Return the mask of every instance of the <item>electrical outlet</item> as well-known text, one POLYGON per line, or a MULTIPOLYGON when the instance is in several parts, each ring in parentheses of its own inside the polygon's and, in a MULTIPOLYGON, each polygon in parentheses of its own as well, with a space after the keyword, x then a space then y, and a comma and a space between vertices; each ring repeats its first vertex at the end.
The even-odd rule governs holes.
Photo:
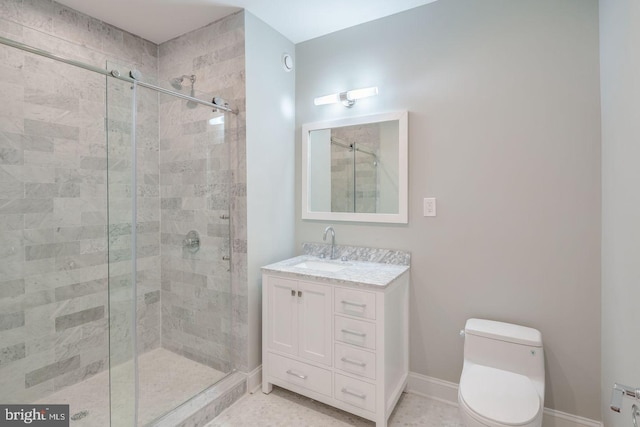
POLYGON ((427 217, 435 217, 436 215, 436 199, 434 198, 424 198, 424 216, 427 217))

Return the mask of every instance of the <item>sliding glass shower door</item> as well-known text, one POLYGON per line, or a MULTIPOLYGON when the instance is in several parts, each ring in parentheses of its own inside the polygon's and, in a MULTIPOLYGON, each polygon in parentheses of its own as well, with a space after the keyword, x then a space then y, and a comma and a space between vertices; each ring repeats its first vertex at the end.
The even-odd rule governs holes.
MULTIPOLYGON (((107 159, 106 163, 108 196, 107 211, 108 227, 109 307, 109 372, 111 419, 111 425, 137 425, 137 315, 137 269, 136 242, 138 222, 136 208, 136 176, 135 152, 136 140, 135 127, 136 95, 137 89, 131 83, 111 78, 106 78, 106 113, 107 159)), ((109 62, 107 69, 117 70, 122 69, 109 62)))
POLYGON ((109 329, 107 247, 106 241, 107 207, 104 76, 2 44, 0 48, 0 180, 0 403, 25 405, 68 404, 73 422, 84 423, 91 417, 94 425, 109 425, 109 383, 106 374, 109 363, 109 329))
MULTIPOLYGON (((209 108, 132 83, 109 79, 107 83, 108 195, 109 238, 111 403, 112 425, 147 425, 217 382, 231 371, 231 317, 229 193, 230 189, 229 148, 224 114, 214 112, 209 108)), ((129 70, 116 64, 109 64, 108 69, 129 70)))

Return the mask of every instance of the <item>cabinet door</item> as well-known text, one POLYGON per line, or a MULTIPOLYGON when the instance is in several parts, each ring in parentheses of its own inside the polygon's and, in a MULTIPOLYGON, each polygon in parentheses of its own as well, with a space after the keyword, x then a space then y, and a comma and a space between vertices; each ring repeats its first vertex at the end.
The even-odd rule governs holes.
POLYGON ((298 331, 297 310, 298 306, 297 287, 297 281, 287 279, 272 277, 268 277, 268 326, 268 348, 296 356, 298 352, 298 331))
POLYGON ((298 337, 299 349, 298 353, 299 357, 322 363, 330 366, 332 362, 332 287, 302 281, 298 282, 299 299, 298 316, 299 324, 298 337))

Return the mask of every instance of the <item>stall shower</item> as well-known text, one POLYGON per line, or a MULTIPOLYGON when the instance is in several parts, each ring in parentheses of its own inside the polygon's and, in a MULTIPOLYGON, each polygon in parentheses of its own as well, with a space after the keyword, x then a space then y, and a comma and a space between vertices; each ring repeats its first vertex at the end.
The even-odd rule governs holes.
MULTIPOLYGON (((73 426, 107 426, 160 425, 177 407, 229 377, 236 368, 232 312, 233 146, 238 140, 237 94, 209 72, 210 64, 159 60, 159 56, 172 54, 170 42, 164 51, 151 43, 53 2, 50 18, 68 26, 42 26, 43 12, 34 2, 21 2, 21 14, 0 18, 0 90, 3 100, 0 110, 0 372, 0 402, 4 404, 68 404, 73 426), (206 88, 217 88, 217 92, 200 92, 196 83, 202 79, 206 88)), ((235 30, 239 21, 234 16, 208 29, 225 34, 235 30)))

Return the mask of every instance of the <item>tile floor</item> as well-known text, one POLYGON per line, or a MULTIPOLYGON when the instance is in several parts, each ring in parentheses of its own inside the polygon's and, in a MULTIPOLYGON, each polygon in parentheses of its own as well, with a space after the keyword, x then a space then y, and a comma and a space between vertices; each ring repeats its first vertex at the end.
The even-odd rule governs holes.
MULTIPOLYGON (((260 391, 246 396, 204 427, 343 427, 347 426, 366 427, 373 427, 375 423, 274 386, 273 392, 266 396, 260 391)), ((431 399, 412 394, 404 393, 389 420, 388 426, 453 427, 463 427, 459 416, 457 407, 431 399)))
MULTIPOLYGON (((222 378, 225 374, 164 349, 159 348, 146 353, 139 357, 139 425, 144 425, 166 413, 222 378)), ((109 371, 103 371, 95 376, 41 399, 43 404, 70 404, 70 416, 86 410, 86 416, 70 422, 71 427, 102 427, 109 426, 109 371)), ((121 409, 112 420, 111 425, 115 427, 131 425, 134 391, 131 385, 132 365, 123 364, 114 368, 113 373, 114 398, 116 406, 121 409)))

